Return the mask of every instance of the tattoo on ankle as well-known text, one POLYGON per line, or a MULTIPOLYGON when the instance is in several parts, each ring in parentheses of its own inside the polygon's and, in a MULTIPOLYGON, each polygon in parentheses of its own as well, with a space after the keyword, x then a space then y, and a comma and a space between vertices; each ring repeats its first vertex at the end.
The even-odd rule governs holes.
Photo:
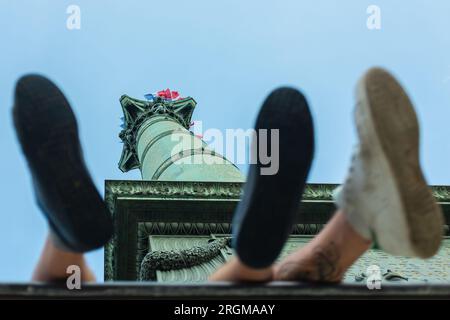
POLYGON ((329 282, 337 282, 341 281, 342 271, 339 266, 340 254, 335 242, 330 242, 327 246, 321 247, 322 246, 315 247, 311 258, 305 259, 305 261, 291 262, 286 263, 281 266, 277 277, 281 280, 295 280, 306 281, 329 282))
POLYGON ((305 264, 301 262, 288 262, 283 264, 280 268, 278 273, 275 278, 278 280, 287 281, 291 280, 295 281, 312 280, 312 273, 311 266, 305 264))

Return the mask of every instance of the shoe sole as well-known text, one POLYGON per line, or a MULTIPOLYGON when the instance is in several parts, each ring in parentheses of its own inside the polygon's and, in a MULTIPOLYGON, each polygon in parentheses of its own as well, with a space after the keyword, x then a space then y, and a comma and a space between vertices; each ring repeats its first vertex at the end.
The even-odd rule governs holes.
POLYGON ((16 88, 16 100, 13 110, 13 118, 19 140, 32 173, 39 204, 47 217, 52 231, 63 246, 73 251, 84 252, 103 246, 112 235, 112 223, 104 203, 93 182, 84 162, 80 145, 76 120, 71 107, 61 91, 51 82, 45 78, 37 75, 30 75, 22 78, 18 81, 16 88), (49 200, 44 204, 40 200, 39 190, 43 190, 49 200))
MULTIPOLYGON (((313 125, 311 115, 306 100, 301 93, 296 90, 288 88, 281 88, 273 92, 265 101, 260 111, 255 128, 258 133, 260 129, 268 129, 268 141, 271 129, 278 129, 279 137, 279 162, 278 173, 271 175, 261 175, 262 166, 260 162, 250 165, 249 173, 244 189, 244 195, 236 210, 233 222, 233 245, 240 259, 245 265, 255 268, 263 268, 271 265, 278 256, 291 231, 299 206, 313 157, 314 147, 313 125)), ((268 149, 273 153, 275 149, 271 145, 268 149)))
POLYGON ((382 69, 375 68, 368 71, 360 81, 357 88, 357 99, 356 120, 362 148, 362 155, 366 154, 366 159, 372 158, 374 162, 380 169, 380 174, 373 178, 383 188, 374 190, 371 210, 379 212, 377 219, 374 223, 376 236, 379 244, 386 252, 399 255, 416 256, 424 258, 433 256, 438 250, 441 243, 443 231, 443 215, 440 207, 436 202, 422 172, 419 160, 419 127, 415 111, 409 98, 399 83, 387 72, 382 69))

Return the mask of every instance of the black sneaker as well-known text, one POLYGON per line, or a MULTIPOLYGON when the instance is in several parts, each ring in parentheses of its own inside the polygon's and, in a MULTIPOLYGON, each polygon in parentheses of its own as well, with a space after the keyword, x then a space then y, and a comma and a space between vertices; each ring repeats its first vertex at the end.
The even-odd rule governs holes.
MULTIPOLYGON (((264 103, 257 119, 255 128, 259 137, 259 129, 268 129, 267 139, 262 139, 270 142, 270 136, 272 129, 278 129, 279 135, 278 149, 279 159, 278 171, 274 174, 266 174, 271 171, 266 169, 265 176, 261 170, 266 166, 258 153, 256 165, 251 163, 247 180, 244 189, 244 195, 236 210, 233 221, 233 246, 239 258, 245 265, 255 268, 262 268, 270 266, 277 258, 291 232, 295 217, 298 210, 313 157, 314 149, 314 136, 313 123, 306 99, 299 91, 289 88, 280 88, 271 93, 264 103)), ((267 153, 273 157, 277 151, 276 145, 268 144, 267 153)))
POLYGON ((85 252, 103 246, 111 237, 113 230, 112 222, 108 211, 85 165, 79 140, 77 124, 74 114, 68 102, 63 94, 50 80, 38 75, 28 75, 21 78, 16 85, 13 113, 14 122, 19 140, 31 171, 38 204, 47 217, 54 240, 65 249, 76 252, 85 252))

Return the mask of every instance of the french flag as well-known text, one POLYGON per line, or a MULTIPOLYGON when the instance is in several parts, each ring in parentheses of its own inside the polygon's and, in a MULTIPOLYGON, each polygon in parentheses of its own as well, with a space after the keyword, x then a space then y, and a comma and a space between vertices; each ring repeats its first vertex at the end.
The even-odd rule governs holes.
POLYGON ((175 101, 183 99, 180 95, 178 91, 173 91, 169 89, 167 89, 165 90, 158 91, 155 93, 147 94, 144 96, 147 100, 152 101, 156 100, 157 97, 159 97, 163 99, 164 100, 171 101, 175 101))

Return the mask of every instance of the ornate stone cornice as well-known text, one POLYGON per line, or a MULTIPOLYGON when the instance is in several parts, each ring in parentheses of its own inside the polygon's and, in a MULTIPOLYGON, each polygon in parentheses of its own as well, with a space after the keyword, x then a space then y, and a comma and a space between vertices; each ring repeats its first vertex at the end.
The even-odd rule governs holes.
POLYGON ((243 184, 239 182, 190 182, 168 181, 115 180, 107 180, 105 184, 105 199, 108 207, 113 213, 115 200, 119 197, 144 197, 155 198, 162 197, 166 198, 175 197, 217 198, 231 199, 233 198, 240 199, 243 184))
POLYGON ((168 101, 158 97, 153 101, 146 101, 132 98, 124 94, 120 99, 120 101, 124 115, 123 130, 118 134, 124 145, 119 165, 119 169, 124 172, 137 168, 139 168, 140 164, 136 150, 136 140, 139 129, 145 121, 152 117, 160 115, 177 122, 183 127, 188 129, 190 125, 191 119, 196 103, 194 99, 190 97, 175 101, 168 101))
MULTIPOLYGON (((152 181, 130 180, 107 180, 105 184, 105 196, 107 204, 112 213, 114 206, 114 202, 117 197, 162 197, 166 198, 175 197, 218 198, 230 199, 235 198, 239 199, 242 191, 243 183, 239 182, 232 183, 226 182, 190 182, 168 181, 152 181)), ((303 196, 303 200, 328 201, 333 201, 333 191, 339 185, 335 184, 308 184, 305 188, 303 196)), ((450 187, 446 186, 432 186, 431 189, 437 201, 442 202, 450 202, 450 187)))

